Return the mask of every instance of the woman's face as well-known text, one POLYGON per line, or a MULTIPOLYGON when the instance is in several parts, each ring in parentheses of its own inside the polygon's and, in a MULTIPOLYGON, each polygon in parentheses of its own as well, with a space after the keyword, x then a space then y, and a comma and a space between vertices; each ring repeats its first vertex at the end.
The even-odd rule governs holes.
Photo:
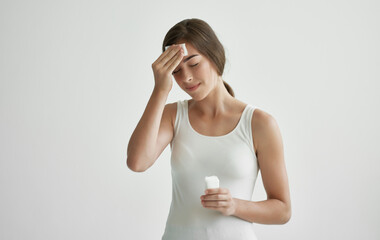
POLYGON ((193 98, 200 99, 204 98, 217 84, 217 73, 213 65, 206 57, 202 55, 196 50, 192 44, 185 42, 188 55, 183 57, 183 58, 179 65, 173 70, 173 75, 178 85, 187 93, 193 98), (190 88, 195 86, 195 88, 191 89, 190 88))

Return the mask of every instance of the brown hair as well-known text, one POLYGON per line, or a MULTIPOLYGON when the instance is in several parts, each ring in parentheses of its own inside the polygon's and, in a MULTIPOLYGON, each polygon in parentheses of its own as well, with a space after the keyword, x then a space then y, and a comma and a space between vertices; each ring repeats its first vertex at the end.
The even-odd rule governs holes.
MULTIPOLYGON (((162 51, 165 52, 165 47, 170 45, 175 44, 181 41, 185 41, 191 43, 199 52, 210 60, 214 65, 216 69, 219 76, 222 76, 226 60, 224 48, 218 39, 215 33, 208 23, 200 19, 194 18, 186 19, 174 25, 167 33, 164 39, 162 47, 162 51)), ((235 97, 234 92, 229 84, 228 84, 223 80, 224 85, 231 96, 235 97)))

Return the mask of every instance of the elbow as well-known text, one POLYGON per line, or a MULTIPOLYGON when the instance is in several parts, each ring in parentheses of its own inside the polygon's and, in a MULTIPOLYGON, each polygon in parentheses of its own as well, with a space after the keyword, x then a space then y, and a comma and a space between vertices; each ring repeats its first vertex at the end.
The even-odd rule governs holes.
POLYGON ((146 171, 146 169, 141 167, 137 166, 138 165, 134 163, 136 162, 132 160, 133 159, 127 158, 127 164, 128 168, 134 172, 142 172, 146 171))
POLYGON ((283 219, 282 224, 284 224, 288 223, 291 217, 291 214, 286 214, 283 219))
POLYGON ((291 218, 291 210, 290 206, 287 206, 285 211, 284 212, 282 219, 281 224, 285 224, 289 222, 291 218))

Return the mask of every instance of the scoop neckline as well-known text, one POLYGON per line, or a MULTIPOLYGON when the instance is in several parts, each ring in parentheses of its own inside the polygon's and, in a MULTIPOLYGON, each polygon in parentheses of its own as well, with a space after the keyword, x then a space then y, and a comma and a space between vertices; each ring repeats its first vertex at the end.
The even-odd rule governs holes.
POLYGON ((240 125, 242 121, 242 119, 245 113, 248 108, 248 104, 247 103, 243 111, 244 112, 242 112, 238 122, 234 129, 227 133, 228 134, 217 136, 212 136, 204 135, 196 131, 192 126, 189 119, 189 113, 188 100, 185 100, 186 114, 186 119, 189 126, 192 131, 196 134, 202 137, 209 138, 219 138, 226 137, 232 134, 237 130, 240 125))

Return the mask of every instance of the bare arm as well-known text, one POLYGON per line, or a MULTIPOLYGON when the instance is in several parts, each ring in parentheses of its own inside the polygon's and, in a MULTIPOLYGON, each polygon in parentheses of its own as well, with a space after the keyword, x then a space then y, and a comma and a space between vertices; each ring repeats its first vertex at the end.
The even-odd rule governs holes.
POLYGON ((252 131, 254 132, 257 142, 257 155, 263 182, 267 195, 267 200, 255 202, 239 199, 234 199, 236 207, 234 215, 247 221, 265 224, 284 224, 289 221, 291 214, 291 206, 288 182, 284 159, 283 144, 279 128, 274 118, 270 115, 256 108, 254 116, 256 117, 255 124, 252 123, 252 131))
POLYGON ((137 172, 141 172, 144 171, 153 165, 158 156, 155 155, 160 154, 157 149, 159 148, 161 152, 166 145, 171 141, 172 135, 172 129, 169 128, 168 123, 171 125, 170 113, 167 111, 163 114, 168 94, 169 93, 154 89, 143 114, 129 141, 127 151, 127 164, 130 169, 137 172), (159 146, 157 145, 160 126, 167 128, 165 142, 161 141, 165 146, 159 146))
POLYGON ((145 110, 140 120, 129 141, 127 151, 127 166, 132 170, 138 172, 142 172, 149 168, 156 160, 161 153, 173 138, 173 128, 171 118, 173 104, 169 104, 165 105, 168 95, 171 90, 173 82, 172 77, 172 72, 175 68, 179 64, 183 57, 183 51, 180 45, 172 45, 164 52, 160 56, 152 65, 155 81, 155 86, 152 93, 145 110))

